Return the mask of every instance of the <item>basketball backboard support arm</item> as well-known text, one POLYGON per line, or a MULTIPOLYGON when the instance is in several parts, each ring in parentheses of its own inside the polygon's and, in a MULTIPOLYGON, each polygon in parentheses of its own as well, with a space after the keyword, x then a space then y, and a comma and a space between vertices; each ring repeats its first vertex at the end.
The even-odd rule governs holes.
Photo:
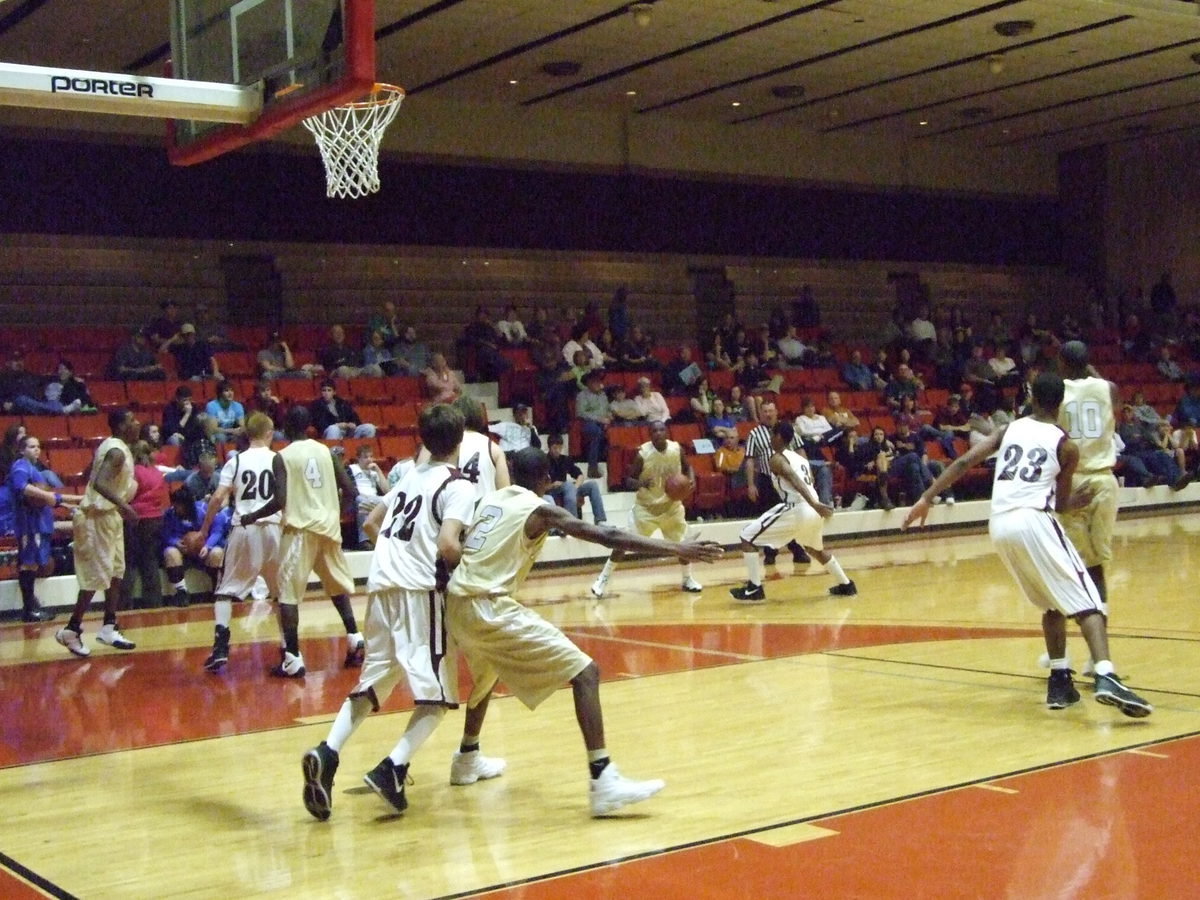
POLYGON ((238 124, 249 124, 259 116, 262 108, 262 91, 260 87, 229 84, 14 64, 0 62, 0 105, 162 118, 188 118, 203 121, 238 124))

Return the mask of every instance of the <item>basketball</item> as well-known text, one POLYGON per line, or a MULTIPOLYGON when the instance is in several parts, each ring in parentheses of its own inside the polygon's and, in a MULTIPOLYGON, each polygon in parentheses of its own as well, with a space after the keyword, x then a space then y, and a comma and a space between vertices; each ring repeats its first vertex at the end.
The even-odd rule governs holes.
POLYGON ((199 531, 192 531, 183 535, 180 541, 180 549, 184 554, 192 556, 197 556, 204 545, 203 534, 199 531))
POLYGON ((665 482, 664 487, 665 493, 672 499, 680 501, 686 501, 692 494, 693 490, 693 486, 691 481, 688 477, 681 474, 675 474, 668 477, 665 482))

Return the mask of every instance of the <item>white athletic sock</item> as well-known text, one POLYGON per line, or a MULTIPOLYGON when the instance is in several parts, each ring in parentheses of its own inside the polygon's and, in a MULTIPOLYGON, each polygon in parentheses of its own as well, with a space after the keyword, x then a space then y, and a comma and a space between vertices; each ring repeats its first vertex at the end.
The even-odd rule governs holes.
POLYGON ((1064 656, 1064 657, 1056 659, 1049 659, 1049 667, 1052 671, 1057 670, 1068 670, 1070 667, 1068 658, 1064 656))
POLYGON ((610 557, 605 563, 598 578, 604 580, 608 580, 610 577, 614 568, 614 563, 610 557))
POLYGON ((370 713, 373 708, 369 697, 362 697, 347 698, 340 709, 326 740, 327 745, 336 752, 340 752, 344 744, 370 713))
POLYGON ((1109 659, 1095 661, 1094 672, 1097 675, 1111 675, 1115 672, 1115 668, 1113 664, 1109 659))
POLYGON ((686 580, 692 577, 692 562, 687 562, 682 564, 682 576, 684 580, 686 580))
POLYGON ((825 569, 837 579, 840 584, 847 584, 851 581, 846 575, 836 558, 831 555, 829 560, 825 565, 825 569))
POLYGON ((445 708, 440 706, 420 705, 414 709, 404 734, 389 756, 393 763, 398 766, 409 763, 421 745, 430 737, 445 714, 445 708))
POLYGON ((214 601, 214 616, 216 625, 223 627, 228 628, 231 622, 232 616, 232 600, 223 598, 219 598, 214 601))
POLYGON ((764 574, 764 569, 762 560, 757 550, 752 551, 744 551, 743 555, 747 568, 749 581, 756 585, 762 585, 764 574))
POLYGON ((357 632, 347 634, 348 643, 352 647, 356 646, 363 638, 362 633, 357 632))

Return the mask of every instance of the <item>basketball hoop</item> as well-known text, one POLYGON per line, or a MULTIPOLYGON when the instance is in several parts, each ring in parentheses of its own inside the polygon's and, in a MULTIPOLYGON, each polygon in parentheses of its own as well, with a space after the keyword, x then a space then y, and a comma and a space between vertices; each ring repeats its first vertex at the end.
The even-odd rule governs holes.
POLYGON ((396 115, 406 92, 401 87, 378 82, 366 99, 328 109, 303 121, 304 126, 313 134, 321 153, 327 176, 327 196, 333 198, 357 198, 379 191, 378 161, 380 144, 384 133, 396 115))

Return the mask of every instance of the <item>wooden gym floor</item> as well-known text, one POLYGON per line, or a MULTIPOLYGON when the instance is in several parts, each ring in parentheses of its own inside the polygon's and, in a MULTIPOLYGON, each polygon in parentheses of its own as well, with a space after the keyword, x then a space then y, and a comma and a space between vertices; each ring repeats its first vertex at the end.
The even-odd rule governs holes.
MULTIPOLYGON (((1197 597, 1200 518, 1189 512, 1120 522, 1110 585, 1114 660, 1127 681, 1156 704, 1154 716, 1137 722, 1093 702, 1085 683, 1082 702, 1062 712, 1045 709, 1038 614, 1020 598, 983 536, 908 535, 905 540, 833 547, 861 592, 854 598, 827 597, 828 575, 795 573, 786 554, 768 584, 768 604, 751 608, 733 605, 726 591, 745 577, 739 553, 698 571, 704 594, 681 594, 674 563, 617 570, 611 598, 595 604, 586 592, 594 569, 531 578, 524 596, 601 664, 609 747, 624 773, 667 779, 666 791, 617 818, 593 821, 587 814, 585 757, 566 688, 533 713, 503 694, 493 702, 482 746, 510 763, 504 777, 467 787, 450 787, 447 767, 461 730, 461 712, 452 712, 413 763, 408 813, 397 818, 360 780, 400 737, 411 703, 400 690, 343 751, 331 821, 319 824, 301 807, 299 755, 321 739, 357 673, 341 669, 345 640, 330 604, 314 598, 302 606, 303 649, 310 674, 297 683, 265 677, 277 656, 274 622, 237 618, 232 663, 221 677, 200 670, 212 637, 209 607, 128 614, 121 627, 140 647, 127 655, 93 644, 97 622, 87 620, 91 658, 76 660, 53 642, 54 626, 0 628, 0 692, 5 704, 0 779, 5 821, 0 840, 0 897, 221 897, 767 898, 836 897, 1132 898, 1194 896, 1200 823, 1200 604, 1197 597)), ((1069 644, 1077 666, 1086 654, 1076 631, 1069 644)))

